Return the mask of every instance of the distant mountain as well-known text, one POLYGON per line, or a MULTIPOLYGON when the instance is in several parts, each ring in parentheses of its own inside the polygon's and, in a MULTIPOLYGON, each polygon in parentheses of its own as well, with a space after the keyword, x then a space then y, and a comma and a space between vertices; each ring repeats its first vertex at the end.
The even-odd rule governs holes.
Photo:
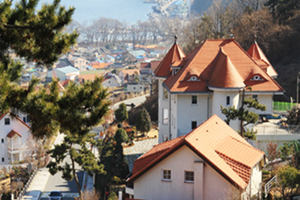
POLYGON ((192 1, 191 12, 194 14, 202 14, 204 12, 212 5, 213 1, 214 0, 194 0, 192 1))

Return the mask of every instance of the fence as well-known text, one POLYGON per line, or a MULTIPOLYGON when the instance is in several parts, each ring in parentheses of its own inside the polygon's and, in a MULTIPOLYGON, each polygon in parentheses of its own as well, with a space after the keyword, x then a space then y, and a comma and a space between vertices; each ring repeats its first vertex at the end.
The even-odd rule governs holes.
POLYGON ((271 179, 269 179, 271 180, 267 182, 264 187, 265 189, 265 199, 267 197, 270 190, 275 183, 277 183, 277 176, 276 175, 271 179))
POLYGON ((29 179, 19 194, 18 198, 17 199, 17 200, 21 200, 24 195, 25 195, 26 191, 29 187, 38 170, 38 168, 37 166, 31 175, 29 179))
POLYGON ((300 134, 300 125, 272 125, 258 124, 258 125, 251 127, 258 132, 257 133, 257 134, 262 135, 278 135, 295 134, 300 134))
POLYGON ((296 103, 284 102, 273 102, 273 111, 284 111, 291 110, 295 105, 296 107, 296 103))

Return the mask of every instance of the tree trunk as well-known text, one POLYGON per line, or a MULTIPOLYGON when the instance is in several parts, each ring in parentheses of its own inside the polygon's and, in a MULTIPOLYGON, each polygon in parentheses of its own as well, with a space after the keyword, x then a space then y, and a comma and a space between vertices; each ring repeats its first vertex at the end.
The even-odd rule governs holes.
POLYGON ((81 191, 82 193, 78 178, 76 173, 75 166, 75 162, 71 155, 70 155, 72 163, 72 171, 75 183, 77 187, 79 194, 79 199, 82 200, 81 196, 82 197, 81 191))

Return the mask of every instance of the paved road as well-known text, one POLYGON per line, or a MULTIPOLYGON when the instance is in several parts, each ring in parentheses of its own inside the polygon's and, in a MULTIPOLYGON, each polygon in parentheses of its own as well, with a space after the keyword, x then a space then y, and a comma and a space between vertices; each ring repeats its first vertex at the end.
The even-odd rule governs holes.
MULTIPOLYGON (((63 173, 59 172, 58 173, 52 176, 51 174, 49 177, 47 183, 45 187, 41 196, 40 200, 48 200, 48 196, 51 191, 54 190, 58 190, 62 192, 63 194, 64 200, 74 200, 74 197, 78 197, 78 191, 74 180, 72 181, 67 181, 62 178, 62 174, 63 173)), ((83 180, 83 174, 85 174, 81 171, 79 172, 77 172, 77 174, 80 184, 82 184, 83 180)), ((64 163, 71 163, 69 156, 67 156, 64 160, 63 164, 64 163)), ((77 168, 79 167, 77 166, 76 166, 77 168)), ((79 186, 82 187, 82 185, 79 186)))
MULTIPOLYGON (((149 94, 148 94, 138 97, 130 99, 120 102, 114 104, 113 108, 114 110, 118 109, 119 105, 122 103, 129 104, 134 103, 135 105, 136 106, 137 106, 143 103, 144 102, 145 102, 147 96, 149 96, 149 94)), ((129 110, 132 108, 129 106, 127 106, 127 110, 129 110)))

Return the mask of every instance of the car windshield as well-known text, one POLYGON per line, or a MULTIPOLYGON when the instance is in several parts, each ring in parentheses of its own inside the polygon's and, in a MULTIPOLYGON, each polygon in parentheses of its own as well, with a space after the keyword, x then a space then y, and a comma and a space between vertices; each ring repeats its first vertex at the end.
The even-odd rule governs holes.
POLYGON ((49 196, 61 196, 60 192, 51 192, 49 196))

